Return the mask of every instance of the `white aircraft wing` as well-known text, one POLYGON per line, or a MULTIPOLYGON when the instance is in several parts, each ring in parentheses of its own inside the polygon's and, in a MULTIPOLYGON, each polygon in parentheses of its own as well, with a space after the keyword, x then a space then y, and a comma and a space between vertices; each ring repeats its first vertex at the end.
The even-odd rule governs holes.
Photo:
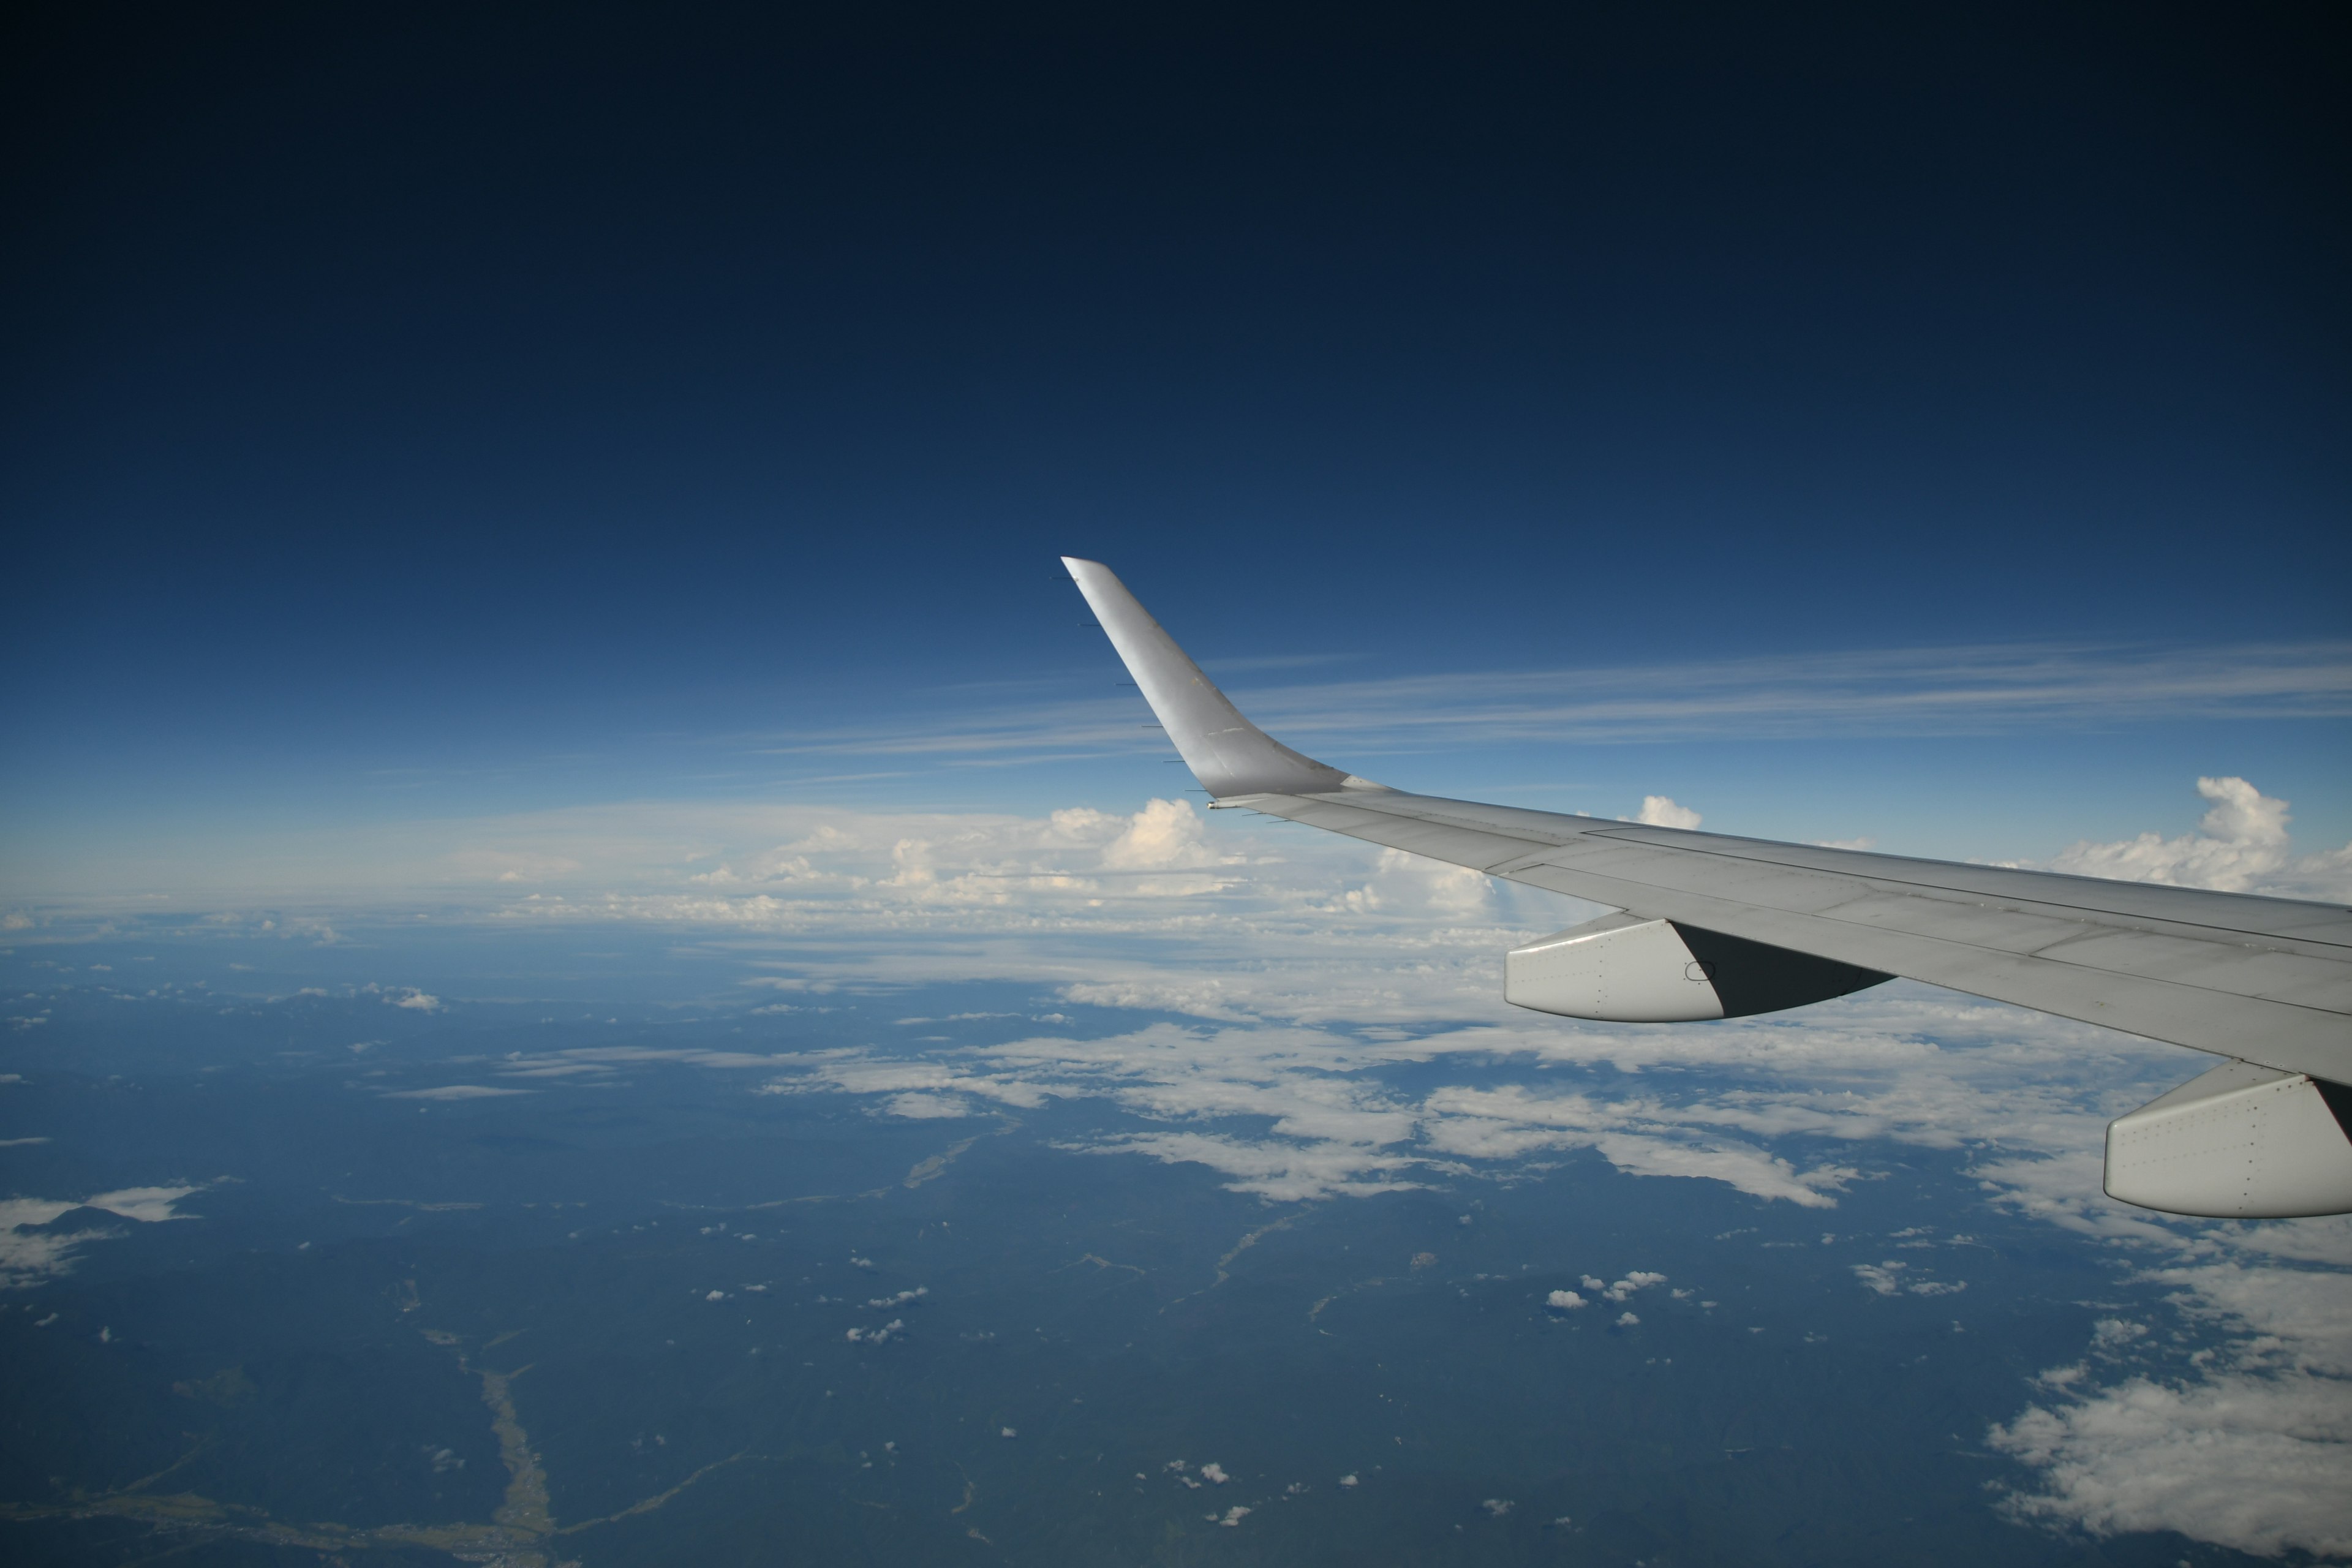
POLYGON ((2146 1206, 2243 1216, 2352 1211, 2352 910, 2335 905, 1812 847, 1454 800, 1391 790, 1297 753, 1250 725, 1105 565, 1066 557, 1065 563, 1175 746, 1218 807, 1245 808, 1622 910, 1508 954, 1505 994, 1514 1003, 1567 1016, 1638 1021, 1706 1018, 1777 1011, 1903 976, 2234 1058, 2115 1125, 2110 1135, 2107 1190, 2146 1206))

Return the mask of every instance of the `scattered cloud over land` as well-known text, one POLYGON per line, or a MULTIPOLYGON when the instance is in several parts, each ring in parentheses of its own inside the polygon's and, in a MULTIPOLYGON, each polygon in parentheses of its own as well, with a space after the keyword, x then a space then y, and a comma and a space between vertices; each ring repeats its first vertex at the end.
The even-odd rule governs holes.
MULTIPOLYGON (((2084 1362, 2043 1373, 2040 1383, 2063 1397, 2031 1406, 1990 1433, 1991 1445, 2039 1474, 2041 1486, 2009 1493, 2002 1506, 2014 1518, 2082 1529, 2095 1535, 2168 1530, 2258 1555, 2278 1556, 2292 1549, 2328 1557, 2352 1553, 2352 1323, 2344 1271, 2279 1267, 2238 1257, 2224 1227, 2213 1227, 2222 1240, 2182 1247, 2183 1260, 2150 1269, 2144 1278, 2177 1288, 2170 1303, 2184 1318, 2226 1332, 2220 1352, 2170 1365, 2142 1325, 2102 1322, 2084 1362)), ((2336 1220, 2297 1224, 2334 1242, 2341 1262, 2352 1265, 2352 1228, 2336 1220)))
POLYGON ((16 1196, 0 1201, 0 1290, 27 1289, 70 1271, 81 1247, 123 1234, 120 1230, 93 1226, 57 1232, 42 1228, 78 1210, 96 1211, 146 1225, 195 1217, 176 1213, 176 1205, 203 1189, 195 1185, 158 1185, 114 1190, 77 1201, 16 1196))
MULTIPOLYGON (((2352 1550, 2341 1503, 2308 1478, 2342 1474, 2352 1430, 2341 1322, 2352 1321, 2352 1230, 2330 1221, 2243 1226, 2171 1219, 2115 1204, 2099 1192, 2105 1122, 2209 1066, 2200 1055, 1901 982, 1793 1014, 1689 1025, 1616 1026, 1535 1017, 1500 1002, 1500 953, 1580 911, 1413 858, 1272 825, 1209 819, 1186 800, 1162 799, 1125 814, 1070 808, 1039 816, 712 810, 698 829, 627 838, 620 813, 551 814, 517 831, 517 850, 578 861, 560 887, 503 888, 487 918, 515 924, 637 923, 742 952, 741 1007, 814 1005, 834 992, 971 979, 1030 985, 1032 1020, 982 1045, 913 1041, 895 1027, 865 1043, 796 1054, 617 1046, 530 1053, 451 1069, 477 1081, 388 1092, 425 1101, 569 1091, 655 1063, 742 1074, 753 1092, 840 1096, 878 1116, 948 1120, 1096 1100, 1125 1119, 1065 1144, 1089 1158, 1189 1163, 1269 1204, 1353 1201, 1488 1177, 1517 1180, 1573 1157, 1604 1162, 1627 1177, 1715 1183, 1763 1205, 1829 1215, 1907 1149, 1957 1156, 1985 1204, 2064 1232, 2164 1288, 2181 1323, 2222 1347, 2200 1362, 2161 1351, 2169 1335, 2097 1329, 2079 1361, 2041 1370, 1987 1441, 2021 1467, 2007 1505, 2019 1518, 2095 1531, 2168 1528, 2252 1552, 2352 1550), (2206 1479, 2163 1486, 2194 1461, 2206 1479)), ((2351 851, 2299 852, 2288 805, 2235 776, 2199 780, 2206 812, 2197 833, 2074 845, 2053 860, 2058 869, 2250 890, 2339 896, 2351 851)), ((1913 1237, 1837 1276, 1875 1303, 1961 1297, 1969 1283, 1913 1237)), ((5 1229, 11 1279, 39 1279, 68 1267, 68 1242, 12 1221, 5 1229)), ((1622 1321, 1655 1280, 1632 1274, 1543 1299, 1556 1313, 1595 1303, 1622 1321)), ((440 998, 395 987, 383 1000, 420 1012, 440 998)), ((1643 803, 1652 821, 1692 813, 1661 795, 1643 803)))

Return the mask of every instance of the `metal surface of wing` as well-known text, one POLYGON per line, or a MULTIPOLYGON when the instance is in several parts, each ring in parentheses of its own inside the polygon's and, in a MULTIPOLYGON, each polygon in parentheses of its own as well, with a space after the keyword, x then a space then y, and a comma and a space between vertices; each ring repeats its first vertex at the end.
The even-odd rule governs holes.
POLYGON ((1220 801, 1628 910, 2337 1082, 2352 1082, 2352 910, 2296 901, 1790 845, 1386 792, 1253 795, 1220 801))
POLYGON ((1249 809, 1676 924, 1938 985, 2341 1084, 2352 1082, 2352 911, 2338 906, 1767 841, 1412 795, 1371 784, 1282 746, 1244 720, 1105 566, 1065 560, 1163 726, 1218 806, 1249 809))

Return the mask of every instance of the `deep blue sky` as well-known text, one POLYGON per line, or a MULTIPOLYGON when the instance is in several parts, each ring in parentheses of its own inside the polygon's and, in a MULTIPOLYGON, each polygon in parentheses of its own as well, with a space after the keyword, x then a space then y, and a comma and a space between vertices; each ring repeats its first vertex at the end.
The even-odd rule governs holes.
MULTIPOLYGON (((2347 28, 2340 7, 1965 6, 1323 13, 952 24, 908 9, 825 29, 700 7, 79 8, 11 26, 5 269, 5 799, 24 836, 185 831, 245 810, 326 822, 387 810, 372 784, 403 769, 453 781, 416 808, 446 813, 780 785, 748 741, 954 708, 942 685, 1097 697, 1109 673, 1053 557, 1108 559, 1204 658, 1328 659, 1337 679, 2018 642, 2210 647, 2344 638, 2352 562, 2352 225, 2347 28)), ((2190 774, 2267 766, 2311 822, 2343 818, 2341 720, 2189 737, 2097 785, 2195 807, 2190 774)), ((894 783, 935 805, 968 793, 1048 804, 1076 773, 1030 768, 1017 781, 894 783)), ((1988 767, 2082 742, 2079 727, 2002 750, 1988 767)))

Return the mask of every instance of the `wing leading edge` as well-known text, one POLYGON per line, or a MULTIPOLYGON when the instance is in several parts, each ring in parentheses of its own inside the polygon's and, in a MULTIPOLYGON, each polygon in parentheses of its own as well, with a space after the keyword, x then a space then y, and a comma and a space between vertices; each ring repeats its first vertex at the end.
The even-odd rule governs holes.
MULTIPOLYGON (((1789 844, 1414 795, 1374 784, 1284 747, 1248 722, 1103 564, 1064 560, 1164 728, 1218 807, 1242 807, 1609 906, 1691 934, 1670 956, 1688 959, 1693 980, 1716 973, 1701 949, 1709 933, 1846 967, 1855 978, 1797 1002, 1842 994, 1878 975, 1904 976, 2317 1079, 2352 1085, 2352 910, 2310 902, 1789 844)), ((1643 1015, 1580 1012, 1584 1016, 1710 1016, 1767 1008, 1726 1006, 1715 1011, 1643 1015)), ((1611 917, 1618 952, 1628 951, 1622 918, 1611 917)), ((2352 1104, 2352 1094, 2329 1092, 2327 1109, 2352 1104)))

